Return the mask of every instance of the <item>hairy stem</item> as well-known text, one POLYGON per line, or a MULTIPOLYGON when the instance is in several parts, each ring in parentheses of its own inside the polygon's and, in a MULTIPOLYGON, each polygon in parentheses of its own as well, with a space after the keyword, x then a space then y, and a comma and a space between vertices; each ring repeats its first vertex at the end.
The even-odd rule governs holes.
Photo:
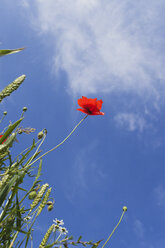
POLYGON ((46 155, 56 149, 64 143, 73 133, 82 122, 86 119, 88 115, 87 115, 82 119, 81 120, 73 129, 65 139, 56 146, 50 150, 46 152, 38 158, 35 160, 30 164, 28 165, 30 166, 46 155))
POLYGON ((103 245, 102 248, 104 248, 107 243, 110 239, 119 225, 121 222, 125 213, 125 212, 124 210, 117 224, 111 233, 106 241, 103 245))

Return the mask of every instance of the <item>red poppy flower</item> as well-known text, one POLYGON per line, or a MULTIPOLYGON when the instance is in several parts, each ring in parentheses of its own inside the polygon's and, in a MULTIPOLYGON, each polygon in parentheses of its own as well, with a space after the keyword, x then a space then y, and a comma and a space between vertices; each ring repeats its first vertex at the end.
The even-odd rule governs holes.
POLYGON ((102 105, 103 101, 101 100, 97 100, 97 98, 94 98, 96 99, 89 98, 82 96, 82 98, 78 99, 78 105, 82 108, 78 108, 77 110, 82 112, 88 115, 104 115, 104 113, 102 112, 100 112, 102 105))

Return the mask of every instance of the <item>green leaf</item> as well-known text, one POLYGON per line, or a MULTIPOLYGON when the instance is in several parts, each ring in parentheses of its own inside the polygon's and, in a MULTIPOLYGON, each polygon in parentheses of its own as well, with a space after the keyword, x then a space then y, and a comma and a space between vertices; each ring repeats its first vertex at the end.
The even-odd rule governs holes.
POLYGON ((7 211, 8 211, 8 209, 11 205, 13 199, 18 190, 18 185, 20 180, 20 176, 16 175, 7 183, 7 184, 0 193, 0 207, 7 196, 8 194, 11 190, 12 188, 12 192, 11 194, 7 199, 7 201, 5 207, 3 207, 3 210, 0 215, 0 224, 1 222, 5 216, 7 211), (7 189, 4 188, 8 187, 7 188, 7 189), (16 185, 15 183, 16 181, 16 185))
POLYGON ((82 242, 81 244, 85 247, 88 246, 86 244, 82 242))
MULTIPOLYGON (((22 157, 21 160, 19 162, 20 166, 22 164, 32 150, 36 147, 35 140, 33 140, 33 144, 32 145, 25 154, 22 155, 21 153, 22 157)), ((26 164, 25 165, 26 167, 26 164)))
POLYGON ((24 118, 21 118, 13 124, 9 125, 9 128, 7 130, 0 139, 0 143, 1 145, 3 141, 9 137, 9 136, 13 131, 20 123, 23 119, 24 118))
POLYGON ((34 155, 31 157, 33 157, 31 161, 32 161, 43 151, 41 150, 39 151, 34 155))
POLYGON ((40 182, 42 181, 40 180, 38 180, 41 175, 42 165, 42 159, 40 159, 40 161, 38 171, 32 186, 31 189, 31 190, 40 182))
POLYGON ((73 236, 67 237, 69 236, 64 237, 67 238, 69 240, 73 240, 73 236))
POLYGON ((14 142, 16 137, 16 133, 12 133, 3 144, 0 144, 0 154, 5 154, 3 153, 7 152, 8 148, 12 146, 13 142, 14 142))
POLYGON ((29 232, 27 235, 25 246, 25 248, 27 248, 27 247, 31 233, 29 232))
POLYGON ((82 238, 82 236, 80 236, 77 241, 77 242, 81 242, 80 241, 82 238))
POLYGON ((11 228, 16 231, 20 231, 19 232, 27 235, 29 233, 25 231, 17 228, 15 227, 11 228))
POLYGON ((99 240, 99 241, 93 244, 92 248, 97 248, 102 240, 99 240))
POLYGON ((0 192, 0 205, 1 207, 3 203, 11 189, 14 184, 18 178, 18 177, 16 174, 5 186, 0 192))
POLYGON ((20 48, 16 49, 10 49, 0 50, 0 57, 3 56, 10 54, 16 53, 21 51, 25 49, 26 48, 20 48))
POLYGON ((19 230, 21 227, 21 216, 19 202, 18 197, 18 193, 16 193, 16 219, 17 217, 16 222, 16 226, 19 230))
POLYGON ((27 192, 27 190, 22 188, 23 187, 18 187, 17 186, 18 190, 23 190, 21 191, 27 192))
POLYGON ((40 161, 37 175, 35 179, 34 184, 36 183, 41 175, 42 165, 42 159, 40 159, 40 161))
POLYGON ((44 246, 44 248, 51 248, 55 245, 53 244, 56 244, 55 241, 54 243, 44 246))

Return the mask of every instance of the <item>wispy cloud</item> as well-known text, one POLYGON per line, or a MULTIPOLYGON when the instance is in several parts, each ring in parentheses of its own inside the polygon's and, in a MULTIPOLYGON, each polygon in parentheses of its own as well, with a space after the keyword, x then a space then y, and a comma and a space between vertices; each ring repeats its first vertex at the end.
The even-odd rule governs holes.
POLYGON ((19 4, 23 6, 25 8, 29 8, 30 6, 29 2, 25 0, 22 0, 19 4))
POLYGON ((67 186, 66 193, 67 197, 70 201, 78 197, 79 195, 86 197, 86 193, 94 186, 95 187, 100 187, 100 182, 106 178, 108 176, 106 176, 99 163, 98 165, 94 158, 93 160, 93 154, 97 148, 98 144, 97 140, 93 141, 88 144, 78 152, 76 158, 75 156, 75 161, 71 169, 70 168, 70 172, 72 179, 71 181, 68 174, 69 181, 68 188, 67 186))
POLYGON ((159 206, 163 206, 164 208, 165 204, 165 188, 161 185, 157 186, 154 190, 154 196, 156 200, 157 205, 159 206))
POLYGON ((143 239, 144 237, 144 233, 145 231, 143 223, 138 219, 136 219, 134 223, 134 231, 138 238, 143 239))
POLYGON ((114 118, 115 121, 119 127, 123 127, 125 128, 129 131, 137 131, 135 130, 142 132, 147 126, 146 120, 141 116, 137 115, 139 114, 129 113, 118 113, 114 118))
POLYGON ((144 92, 149 95, 154 95, 156 99, 159 99, 161 93, 160 89, 161 85, 165 78, 164 64, 165 60, 164 44, 165 40, 164 21, 165 2, 162 0, 131 1, 131 0, 122 1, 116 0, 108 1, 110 0, 68 0, 67 2, 64 0, 35 0, 36 11, 33 17, 33 24, 39 32, 51 37, 54 54, 52 55, 54 72, 56 72, 60 69, 66 70, 69 80, 69 87, 72 92, 84 94, 100 92, 127 91, 131 91, 144 96, 144 92))
POLYGON ((159 237, 155 239, 155 236, 153 234, 154 228, 152 231, 152 228, 147 225, 148 228, 145 228, 145 224, 140 220, 136 218, 133 224, 133 228, 135 235, 136 233, 137 239, 138 240, 134 240, 133 244, 130 245, 130 247, 139 248, 153 248, 157 247, 161 248, 165 247, 165 240, 163 236, 163 238, 159 237))

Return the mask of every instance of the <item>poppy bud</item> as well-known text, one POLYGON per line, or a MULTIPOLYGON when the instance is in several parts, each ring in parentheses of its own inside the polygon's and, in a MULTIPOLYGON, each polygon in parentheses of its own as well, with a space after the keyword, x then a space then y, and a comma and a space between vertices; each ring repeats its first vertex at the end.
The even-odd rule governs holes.
POLYGON ((7 111, 5 111, 4 110, 3 115, 7 115, 7 111))
POLYGON ((47 211, 51 211, 53 208, 53 204, 51 205, 49 205, 47 209, 49 210, 47 211))
POLYGON ((23 107, 23 112, 26 112, 27 111, 27 107, 23 107))
POLYGON ((40 131, 38 134, 38 139, 42 139, 44 135, 43 131, 40 131))
POLYGON ((31 200, 35 198, 37 194, 37 192, 36 191, 32 191, 29 195, 29 199, 31 200))
POLYGON ((125 205, 123 208, 124 213, 125 212, 127 211, 127 207, 125 205))

